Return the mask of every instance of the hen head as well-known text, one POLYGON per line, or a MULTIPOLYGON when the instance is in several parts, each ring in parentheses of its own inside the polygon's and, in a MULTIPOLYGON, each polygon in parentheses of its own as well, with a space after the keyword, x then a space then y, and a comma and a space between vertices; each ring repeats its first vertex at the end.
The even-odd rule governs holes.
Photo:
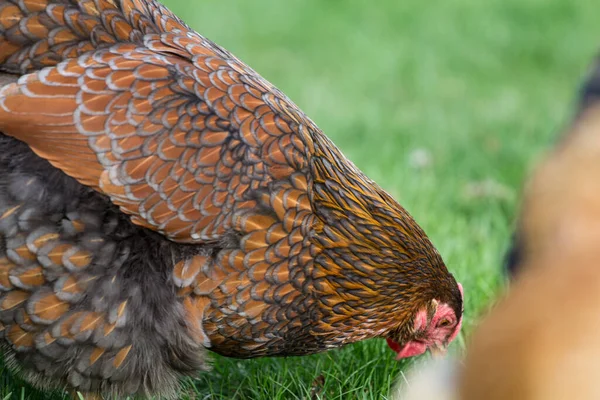
MULTIPOLYGON (((389 347, 397 353, 396 359, 399 359, 421 355, 429 349, 435 355, 444 355, 448 346, 457 336, 460 331, 462 323, 462 312, 457 312, 449 303, 441 303, 434 298, 430 303, 428 307, 421 308, 415 315, 413 321, 412 332, 399 343, 391 337, 386 338, 389 347)), ((462 285, 458 282, 458 286, 461 294, 461 301, 463 293, 462 285)))
MULTIPOLYGON (((314 261, 315 267, 313 276, 316 293, 323 305, 319 324, 322 332, 335 332, 334 341, 341 339, 343 344, 376 337, 385 338, 399 359, 419 355, 430 349, 434 352, 443 352, 459 333, 462 321, 463 303, 463 288, 447 269, 440 255, 425 233, 405 209, 386 192, 367 178, 349 162, 343 164, 330 161, 343 158, 339 153, 313 162, 317 165, 313 174, 314 190, 313 200, 316 212, 323 224, 312 237, 319 249, 314 261), (333 172, 337 167, 341 172, 333 172)), ((331 144, 328 151, 338 151, 331 144)))

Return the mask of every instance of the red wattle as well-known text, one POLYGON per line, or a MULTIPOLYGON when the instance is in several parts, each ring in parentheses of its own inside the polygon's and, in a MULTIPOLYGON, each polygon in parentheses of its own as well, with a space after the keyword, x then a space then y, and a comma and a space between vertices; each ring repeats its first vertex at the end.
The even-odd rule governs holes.
POLYGON ((397 353, 400 352, 401 348, 401 346, 396 342, 389 338, 386 339, 388 345, 393 351, 397 353))

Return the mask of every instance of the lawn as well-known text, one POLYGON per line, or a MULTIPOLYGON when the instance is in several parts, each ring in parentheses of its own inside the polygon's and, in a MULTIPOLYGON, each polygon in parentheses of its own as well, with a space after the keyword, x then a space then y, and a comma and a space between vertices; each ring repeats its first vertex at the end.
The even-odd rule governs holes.
MULTIPOLYGON (((461 351, 478 319, 502 289, 503 280, 500 269, 518 204, 520 190, 527 172, 553 140, 569 116, 577 88, 600 44, 597 1, 589 0, 455 0, 451 1, 393 0, 364 1, 350 0, 164 0, 168 6, 201 33, 233 52, 292 98, 358 166, 393 195, 412 213, 439 249, 448 266, 464 286, 466 299, 464 331, 453 350, 461 351)), ((319 355, 286 359, 236 360, 214 357, 214 371, 189 382, 187 393, 191 399, 309 399, 313 395, 328 399, 385 399, 391 385, 398 380, 407 364, 397 363, 382 340, 374 340, 319 355)), ((0 377, 0 398, 39 399, 46 397, 4 373, 0 377)))

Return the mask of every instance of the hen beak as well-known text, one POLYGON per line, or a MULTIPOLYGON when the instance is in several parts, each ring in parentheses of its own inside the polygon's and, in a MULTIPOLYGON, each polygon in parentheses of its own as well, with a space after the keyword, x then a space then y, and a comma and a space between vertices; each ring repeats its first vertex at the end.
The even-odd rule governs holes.
POLYGON ((447 348, 444 346, 440 344, 435 344, 429 348, 429 350, 431 354, 434 358, 444 358, 447 352, 447 348))

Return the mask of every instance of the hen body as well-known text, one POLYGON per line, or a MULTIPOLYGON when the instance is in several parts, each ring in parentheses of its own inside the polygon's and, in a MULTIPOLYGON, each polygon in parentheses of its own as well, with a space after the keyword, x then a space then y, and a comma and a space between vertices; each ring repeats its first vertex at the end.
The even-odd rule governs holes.
POLYGON ((432 317, 439 302, 448 303, 457 319, 451 322, 458 332, 463 296, 434 247, 410 215, 385 192, 359 171, 288 98, 225 50, 196 33, 158 3, 150 0, 0 0, 0 69, 17 82, 5 85, 0 92, 0 315, 6 357, 30 381, 42 387, 66 387, 105 394, 174 394, 178 377, 205 367, 205 349, 236 357, 310 354, 371 337, 386 337, 405 344, 416 333, 411 318, 424 306, 432 317))

